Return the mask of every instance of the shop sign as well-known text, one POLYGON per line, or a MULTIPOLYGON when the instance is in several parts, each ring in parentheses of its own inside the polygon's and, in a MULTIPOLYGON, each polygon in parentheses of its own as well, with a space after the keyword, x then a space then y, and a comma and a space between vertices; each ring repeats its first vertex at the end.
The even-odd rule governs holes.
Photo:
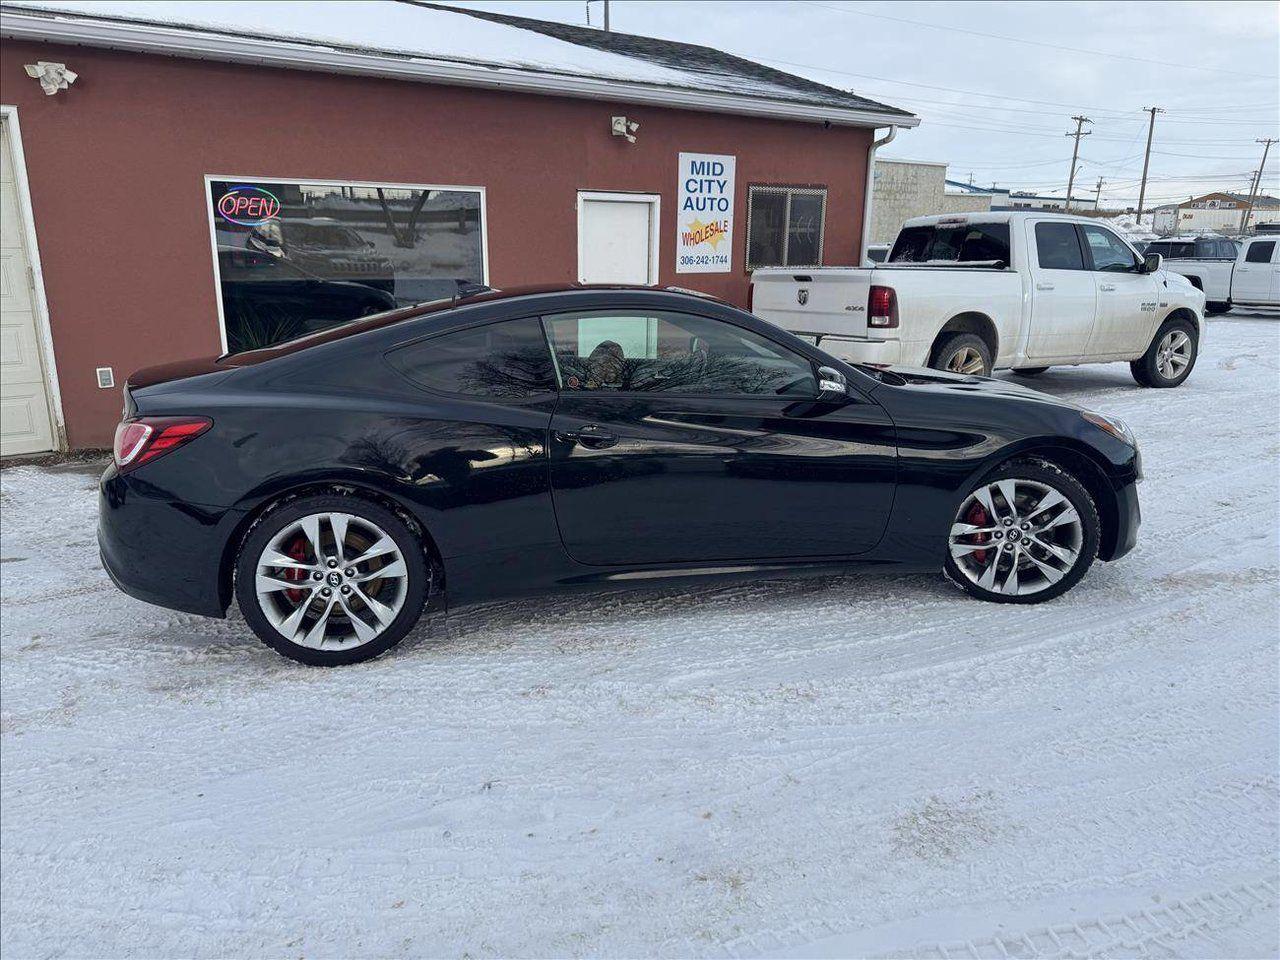
POLYGON ((677 216, 676 273, 717 273, 730 271, 732 258, 736 160, 734 156, 688 153, 680 153, 677 216))
POLYGON ((252 186, 237 186, 225 193, 217 202, 216 208, 220 216, 229 222, 244 226, 256 226, 278 217, 281 205, 279 199, 273 194, 263 188, 252 186))

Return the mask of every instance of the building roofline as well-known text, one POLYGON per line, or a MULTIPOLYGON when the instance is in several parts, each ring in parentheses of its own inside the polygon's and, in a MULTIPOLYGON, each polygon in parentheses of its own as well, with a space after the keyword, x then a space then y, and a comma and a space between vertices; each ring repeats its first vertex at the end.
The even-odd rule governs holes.
POLYGON ((570 98, 610 100, 682 109, 858 127, 918 126, 919 117, 890 108, 883 111, 830 105, 698 89, 649 82, 604 78, 348 45, 327 41, 233 32, 204 27, 1 4, 0 33, 1 37, 251 65, 393 79, 570 98))

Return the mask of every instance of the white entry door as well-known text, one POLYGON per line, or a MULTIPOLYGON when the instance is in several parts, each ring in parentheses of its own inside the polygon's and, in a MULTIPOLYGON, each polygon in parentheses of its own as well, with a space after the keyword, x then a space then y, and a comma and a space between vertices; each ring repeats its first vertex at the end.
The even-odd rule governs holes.
POLYGON ((29 258, 24 241, 25 213, 19 203, 9 122, 0 118, 0 456, 45 452, 55 448, 48 389, 39 344, 29 258))
POLYGON ((658 281, 658 241, 659 197, 655 195, 593 192, 579 192, 578 197, 578 278, 581 283, 612 283, 652 285, 658 281))

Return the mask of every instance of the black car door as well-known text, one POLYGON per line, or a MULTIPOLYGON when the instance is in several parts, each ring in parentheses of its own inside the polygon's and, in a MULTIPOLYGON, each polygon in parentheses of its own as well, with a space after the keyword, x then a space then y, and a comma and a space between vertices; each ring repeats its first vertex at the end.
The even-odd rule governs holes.
POLYGON ((895 453, 892 424, 880 406, 857 394, 842 402, 817 402, 816 366, 806 357, 747 328, 714 317, 641 308, 596 310, 543 317, 562 390, 551 424, 551 490, 562 541, 573 559, 593 566, 854 556, 873 547, 882 535, 893 498, 895 453))

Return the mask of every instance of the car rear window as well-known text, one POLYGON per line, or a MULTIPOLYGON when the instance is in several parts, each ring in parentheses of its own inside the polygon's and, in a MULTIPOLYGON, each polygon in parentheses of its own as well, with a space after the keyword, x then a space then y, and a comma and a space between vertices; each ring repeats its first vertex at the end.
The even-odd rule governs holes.
POLYGON ((395 369, 414 383, 440 393, 503 399, 528 397, 556 391, 555 374, 550 349, 538 318, 526 318, 472 327, 418 341, 387 353, 387 359, 395 369))
POLYGON ((1189 258, 1195 256, 1195 246, 1193 242, 1174 243, 1168 242, 1151 243, 1146 249, 1146 253, 1157 253, 1168 259, 1189 258))
POLYGON ((1005 266, 1010 264, 1010 250, 1009 227, 1007 223, 938 223, 904 228, 895 242, 889 257, 890 263, 998 263, 1005 266))

